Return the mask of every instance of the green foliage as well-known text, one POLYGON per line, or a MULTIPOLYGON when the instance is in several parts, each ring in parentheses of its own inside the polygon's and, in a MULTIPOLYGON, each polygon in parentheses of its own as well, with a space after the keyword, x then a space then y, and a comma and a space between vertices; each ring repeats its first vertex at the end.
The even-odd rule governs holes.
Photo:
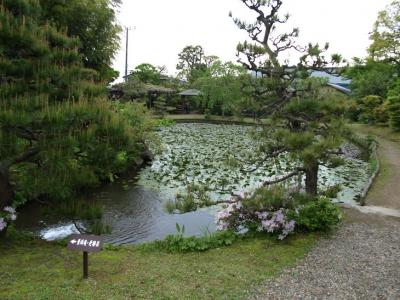
POLYGON ((175 200, 171 200, 167 202, 165 207, 168 213, 175 213, 173 212, 185 213, 195 211, 199 208, 207 207, 213 205, 214 203, 209 196, 207 187, 202 185, 198 185, 193 183, 187 186, 187 190, 185 194, 178 193, 175 200))
POLYGON ((261 188, 255 191, 255 192, 247 201, 243 201, 243 206, 247 209, 253 212, 270 211, 276 211, 282 208, 295 208, 296 204, 293 198, 289 197, 286 190, 283 186, 279 186, 261 188))
POLYGON ((82 57, 84 67, 96 70, 99 74, 99 79, 110 82, 118 77, 118 72, 112 69, 112 61, 119 48, 121 27, 117 23, 115 8, 116 1, 108 0, 67 0, 39 0, 42 10, 41 22, 45 24, 49 22, 59 30, 66 31, 67 35, 77 37, 80 41, 78 50, 82 57))
POLYGON ((395 97, 400 95, 400 78, 397 78, 397 79, 391 86, 388 92, 388 97, 395 97))
POLYGON ((347 70, 346 74, 352 79, 351 88, 355 97, 359 99, 368 96, 372 95, 379 96, 383 98, 386 98, 389 89, 393 84, 395 79, 396 79, 395 75, 397 72, 396 66, 380 61, 374 61, 370 59, 365 60, 367 61, 358 60, 354 61, 357 63, 354 66, 347 70))
POLYGON ((241 238, 235 233, 231 231, 225 231, 213 233, 207 233, 201 237, 184 237, 185 231, 184 226, 182 227, 177 224, 177 234, 167 236, 164 240, 151 243, 151 244, 141 246, 146 249, 153 249, 170 252, 171 253, 203 252, 212 249, 230 246, 241 238))
POLYGON ((330 230, 339 224, 342 218, 341 212, 338 206, 326 198, 321 197, 313 201, 307 203, 296 212, 292 212, 293 215, 291 216, 296 222, 296 226, 297 230, 309 232, 313 232, 320 231, 325 232, 330 230))
POLYGON ((186 46, 178 55, 178 63, 176 68, 180 71, 179 77, 185 80, 190 83, 192 83, 197 79, 201 77, 206 73, 208 69, 212 64, 218 58, 214 56, 206 56, 204 53, 204 49, 199 45, 195 46, 186 46))
POLYGON ((342 186, 340 185, 336 185, 328 188, 321 193, 322 196, 324 196, 329 199, 333 199, 337 197, 339 192, 341 192, 342 188, 342 186))
POLYGON ((392 128, 397 131, 400 131, 400 96, 394 97, 389 97, 388 102, 388 106, 387 104, 389 115, 389 120, 391 128, 392 128))
POLYGON ((147 63, 143 63, 135 67, 135 70, 131 72, 130 76, 130 80, 133 77, 144 83, 148 83, 157 85, 161 83, 161 74, 160 69, 152 65, 147 63))
POLYGON ((357 109, 352 110, 360 115, 357 119, 371 124, 380 123, 388 124, 397 131, 398 129, 398 118, 399 110, 396 103, 395 103, 400 91, 400 82, 399 78, 400 66, 400 58, 398 50, 400 43, 400 37, 398 31, 398 26, 400 19, 400 2, 396 0, 391 3, 385 10, 380 12, 374 26, 371 36, 372 43, 369 48, 369 56, 365 61, 358 59, 355 60, 356 64, 347 72, 353 81, 352 86, 354 90, 354 94, 357 98, 358 104, 357 109))
POLYGON ((198 97, 198 105, 203 111, 207 111, 214 115, 230 116, 231 115, 240 113, 243 106, 242 104, 245 100, 247 95, 244 93, 243 89, 244 81, 250 77, 243 67, 234 64, 230 62, 224 63, 218 60, 216 60, 203 75, 199 77, 193 82, 192 86, 202 91, 202 95, 198 97))
POLYGON ((377 20, 374 25, 374 28, 371 37, 372 43, 368 50, 372 58, 379 60, 394 61, 398 64, 400 62, 398 49, 400 48, 399 21, 400 23, 400 1, 395 0, 383 11, 379 13, 377 20))
POLYGON ((158 119, 154 120, 154 126, 157 128, 163 127, 167 127, 172 126, 176 124, 176 122, 175 120, 162 118, 163 119, 158 119))
POLYGON ((388 118, 386 107, 384 99, 379 96, 366 96, 358 101, 359 115, 359 120, 365 123, 372 124, 376 124, 383 123, 387 122, 388 118))
POLYGON ((97 72, 84 67, 79 49, 80 41, 49 25, 44 26, 39 22, 43 15, 36 15, 42 11, 38 1, 22 0, 17 4, 11 1, 2 2, 0 14, 0 34, 1 56, 0 79, 3 83, 0 88, 0 165, 10 168, 12 181, 16 182, 18 199, 32 199, 41 196, 46 196, 54 201, 70 199, 83 189, 93 187, 127 169, 143 148, 143 142, 147 127, 143 108, 131 105, 119 108, 104 99, 99 98, 104 91, 104 86, 97 84, 97 72))
POLYGON ((333 66, 339 66, 346 61, 338 54, 327 56, 329 44, 322 45, 309 43, 299 60, 293 67, 289 67, 284 61, 282 54, 293 48, 299 48, 297 41, 299 34, 299 28, 294 28, 286 33, 277 28, 288 22, 289 15, 280 16, 280 11, 283 1, 258 1, 251 1, 251 5, 246 1, 241 1, 255 16, 256 20, 252 23, 236 18, 232 19, 239 29, 247 33, 252 42, 246 41, 237 45, 238 61, 255 75, 262 77, 251 81, 249 90, 254 102, 259 105, 258 114, 268 115, 273 118, 273 122, 258 139, 266 141, 264 147, 267 156, 275 156, 287 151, 299 163, 287 176, 282 178, 283 181, 305 172, 306 177, 305 184, 306 192, 313 195, 317 193, 318 172, 320 164, 329 164, 334 155, 329 155, 342 144, 345 134, 344 123, 345 107, 335 95, 322 92, 327 81, 309 77, 313 69, 329 69, 333 66))
POLYGON ((163 118, 166 113, 166 100, 164 96, 159 96, 159 98, 158 96, 154 102, 154 108, 155 114, 163 118))

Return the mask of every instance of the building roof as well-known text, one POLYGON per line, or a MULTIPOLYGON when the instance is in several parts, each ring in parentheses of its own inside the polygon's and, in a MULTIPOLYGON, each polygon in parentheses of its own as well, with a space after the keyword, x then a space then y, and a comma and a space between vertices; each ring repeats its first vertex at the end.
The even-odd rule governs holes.
POLYGON ((190 90, 186 90, 179 93, 179 95, 184 96, 198 96, 202 94, 201 91, 194 89, 188 89, 190 90))
POLYGON ((337 90, 346 94, 351 94, 351 90, 350 89, 340 85, 336 84, 334 84, 328 83, 327 85, 337 90))
POLYGON ((328 80, 327 85, 337 90, 346 94, 350 94, 351 92, 350 86, 351 82, 351 80, 344 77, 336 74, 332 74, 322 71, 314 71, 311 73, 311 77, 325 78, 328 80))
POLYGON ((322 71, 314 71, 311 73, 311 77, 327 78, 329 84, 341 86, 349 86, 351 82, 352 81, 342 76, 334 74, 330 74, 326 72, 322 71))
POLYGON ((150 92, 167 93, 171 93, 171 94, 175 92, 176 91, 170 88, 165 87, 158 85, 149 84, 145 84, 144 87, 144 89, 150 92))

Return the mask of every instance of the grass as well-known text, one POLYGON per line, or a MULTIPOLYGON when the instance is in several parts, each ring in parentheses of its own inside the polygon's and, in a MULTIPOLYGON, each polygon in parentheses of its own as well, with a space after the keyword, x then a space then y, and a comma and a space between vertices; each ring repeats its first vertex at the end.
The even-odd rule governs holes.
POLYGON ((246 297, 253 287, 276 275, 284 268, 294 265, 297 260, 303 258, 316 242, 317 237, 312 235, 293 237, 284 242, 278 242, 268 238, 257 238, 239 241, 232 246, 212 250, 202 253, 174 254, 135 246, 112 248, 90 256, 89 280, 82 281, 82 253, 67 251, 65 246, 37 241, 0 241, 0 299, 150 299, 241 299, 246 297))
MULTIPOLYGON (((379 126, 371 126, 363 124, 350 124, 351 128, 357 133, 364 135, 371 135, 377 137, 379 143, 379 139, 387 140, 395 143, 400 148, 400 133, 394 131, 387 127, 379 126)), ((392 175, 392 167, 391 163, 385 156, 380 153, 378 147, 378 153, 380 165, 380 170, 378 180, 375 181, 373 187, 369 192, 369 196, 371 199, 375 199, 380 190, 384 188, 387 184, 389 180, 392 175)), ((376 170, 378 162, 373 158, 370 163, 372 167, 376 170)))
POLYGON ((371 126, 363 124, 351 124, 350 127, 357 132, 363 134, 367 135, 371 135, 383 138, 396 143, 400 146, 400 132, 393 131, 393 130, 388 127, 378 126, 371 126))
MULTIPOLYGON (((184 114, 180 115, 166 115, 165 118, 168 119, 174 120, 178 122, 204 122, 215 122, 228 123, 245 124, 252 125, 257 124, 255 125, 260 125, 259 121, 258 121, 253 118, 245 117, 241 118, 233 116, 229 117, 219 116, 211 116, 207 119, 206 115, 200 114, 184 114)), ((268 121, 265 119, 263 119, 261 124, 264 124, 268 121)))

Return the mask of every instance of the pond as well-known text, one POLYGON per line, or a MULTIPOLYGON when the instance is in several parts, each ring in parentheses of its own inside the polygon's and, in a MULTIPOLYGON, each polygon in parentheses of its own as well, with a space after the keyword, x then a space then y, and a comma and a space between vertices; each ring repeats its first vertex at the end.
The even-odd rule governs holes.
MULTIPOLYGON (((267 180, 285 173, 286 169, 295 165, 285 155, 273 160, 264 158, 259 152, 260 144, 254 136, 261 129, 256 127, 235 125, 179 124, 161 129, 158 133, 162 146, 153 163, 132 177, 99 189, 93 197, 104 206, 104 221, 112 227, 112 233, 104 237, 106 242, 120 245, 162 239, 167 235, 175 233, 177 224, 185 225, 186 235, 200 235, 210 231, 215 231, 214 216, 221 207, 213 207, 186 214, 172 215, 166 212, 165 205, 169 200, 174 199, 177 193, 184 193, 187 186, 192 183, 208 187, 210 197, 216 200, 229 198, 231 192, 251 192, 267 180)), ((353 157, 346 157, 346 165, 336 169, 321 168, 319 187, 341 184, 343 188, 336 200, 353 204, 368 180, 369 164, 353 157)), ((42 238, 49 240, 64 238, 76 230, 72 223, 64 223, 44 217, 40 212, 36 215, 32 215, 32 211, 38 211, 29 206, 21 212, 19 227, 37 232, 42 238)))

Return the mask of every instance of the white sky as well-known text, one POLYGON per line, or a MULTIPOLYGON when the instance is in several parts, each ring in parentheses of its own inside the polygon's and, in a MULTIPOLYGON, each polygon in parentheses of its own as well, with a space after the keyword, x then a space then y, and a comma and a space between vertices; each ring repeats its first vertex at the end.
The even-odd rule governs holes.
MULTIPOLYGON (((130 32, 129 71, 142 63, 150 63, 157 66, 166 65, 169 74, 174 75, 179 53, 186 45, 200 45, 204 48, 207 55, 216 55, 225 61, 236 61, 235 51, 237 43, 247 38, 246 34, 238 29, 228 15, 231 10, 234 16, 244 17, 251 21, 255 20, 240 0, 124 0, 118 16, 121 26, 137 27, 130 32)), ((282 14, 287 13, 291 15, 290 26, 300 28, 300 43, 317 42, 321 44, 329 42, 331 46, 331 51, 341 53, 345 58, 362 57, 366 56, 366 49, 370 43, 369 34, 380 10, 384 9, 393 0, 285 0, 281 10, 282 14)), ((125 57, 125 33, 121 40, 121 49, 115 60, 114 66, 123 76, 125 57)))

